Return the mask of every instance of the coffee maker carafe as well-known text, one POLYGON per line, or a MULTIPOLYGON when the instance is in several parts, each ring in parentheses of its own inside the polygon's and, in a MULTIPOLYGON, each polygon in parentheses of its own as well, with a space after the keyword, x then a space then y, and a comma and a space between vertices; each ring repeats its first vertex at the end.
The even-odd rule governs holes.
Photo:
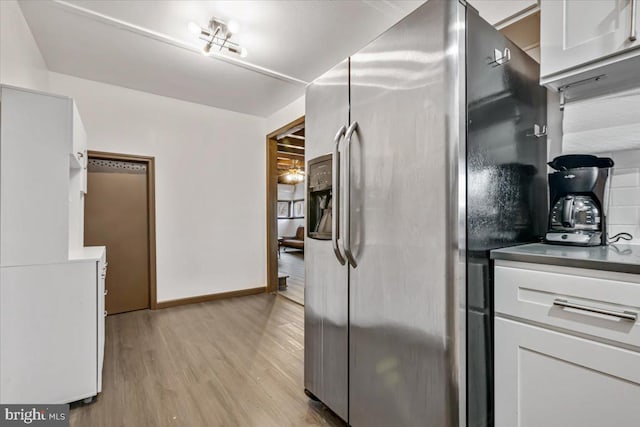
POLYGON ((556 158, 548 165, 557 171, 549 174, 550 209, 549 216, 549 228, 545 239, 548 243, 583 246, 607 245, 606 212, 605 213, 609 173, 614 164, 613 160, 609 158, 602 158, 590 155, 565 155, 556 158))

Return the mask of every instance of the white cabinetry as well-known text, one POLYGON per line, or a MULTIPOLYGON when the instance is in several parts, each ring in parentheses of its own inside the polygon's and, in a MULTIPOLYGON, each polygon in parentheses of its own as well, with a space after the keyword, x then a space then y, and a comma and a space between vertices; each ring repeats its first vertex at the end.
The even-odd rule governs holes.
POLYGON ((637 23, 639 13, 636 9, 632 18, 632 4, 639 0, 541 0, 541 83, 556 88, 597 75, 606 74, 615 69, 617 74, 620 70, 616 67, 609 69, 610 65, 633 56, 640 55, 640 41, 632 38, 632 30, 637 23))
POLYGON ((65 403, 94 396, 100 391, 104 349, 104 276, 106 272, 105 247, 83 248, 83 226, 84 194, 86 190, 86 133, 72 99, 6 86, 0 86, 0 368, 0 403, 65 403))
POLYGON ((0 266, 14 266, 65 262, 68 258, 69 236, 69 208, 68 204, 69 174, 68 149, 72 136, 69 99, 55 96, 47 96, 27 91, 3 87, 0 96, 0 266))
POLYGON ((495 358, 495 383, 496 427, 523 427, 527 426, 564 427, 599 427, 611 425, 637 425, 640 415, 640 353, 507 319, 495 318, 496 353, 495 358))
POLYGON ((86 133, 79 114, 72 99, 63 97, 3 86, 0 95, 0 141, 0 266, 15 266, 66 262, 70 251, 83 247, 83 216, 84 204, 83 195, 86 191, 86 133))
POLYGON ((98 305, 96 314, 97 322, 97 350, 98 354, 97 367, 98 376, 97 383, 97 391, 102 392, 102 375, 104 363, 105 331, 105 321, 107 313, 105 307, 105 302, 107 291, 105 284, 106 282, 107 267, 106 258, 106 251, 102 250, 97 265, 97 297, 98 305))
POLYGON ((635 425, 640 417, 640 349, 640 322, 634 318, 640 310, 640 278, 636 275, 497 260, 495 266, 495 427, 545 426, 550 427, 600 427, 604 425, 635 425), (569 308, 563 303, 568 303, 578 308, 569 308))
POLYGON ((90 286, 96 279, 96 262, 67 263, 20 267, 5 267, 0 269, 0 334, 2 341, 0 348, 0 400, 3 404, 14 403, 39 403, 43 404, 66 403, 95 395, 97 387, 96 363, 97 359, 97 330, 95 320, 97 286, 90 286))

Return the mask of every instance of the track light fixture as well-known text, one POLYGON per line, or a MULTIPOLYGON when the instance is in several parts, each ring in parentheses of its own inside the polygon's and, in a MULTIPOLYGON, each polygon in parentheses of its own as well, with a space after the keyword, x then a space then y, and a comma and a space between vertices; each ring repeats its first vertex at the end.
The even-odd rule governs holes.
POLYGON ((231 37, 239 32, 239 24, 234 21, 225 22, 217 18, 213 17, 209 22, 208 27, 204 28, 193 22, 188 23, 188 30, 206 42, 202 49, 203 55, 211 55, 213 46, 219 51, 225 49, 230 52, 240 55, 242 57, 246 57, 247 53, 246 49, 231 41, 231 37))

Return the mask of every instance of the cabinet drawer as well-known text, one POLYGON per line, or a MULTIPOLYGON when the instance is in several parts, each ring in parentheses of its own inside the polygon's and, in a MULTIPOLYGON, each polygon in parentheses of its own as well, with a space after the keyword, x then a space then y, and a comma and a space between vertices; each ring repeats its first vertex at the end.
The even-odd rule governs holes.
MULTIPOLYGON (((637 315, 640 311, 640 283, 632 281, 640 279, 637 275, 607 273, 608 278, 591 276, 604 276, 601 272, 583 269, 557 267, 550 271, 542 271, 540 265, 506 262, 496 262, 495 271, 495 311, 498 316, 505 315, 589 335, 640 348, 640 322, 637 315), (580 308, 573 308, 560 305, 564 302, 570 305, 576 304, 580 308), (625 314, 632 319, 635 315, 635 320, 622 318, 625 314), (603 313, 589 311, 590 308, 603 313)), ((552 267, 544 266, 545 270, 552 267)))

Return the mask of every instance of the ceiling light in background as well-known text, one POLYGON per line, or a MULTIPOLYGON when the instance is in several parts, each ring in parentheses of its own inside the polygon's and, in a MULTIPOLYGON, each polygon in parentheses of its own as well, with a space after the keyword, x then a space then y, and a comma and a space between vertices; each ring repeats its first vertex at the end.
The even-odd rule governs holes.
POLYGON ((304 181, 305 175, 304 171, 300 169, 292 169, 284 177, 287 182, 294 183, 300 183, 304 181))
POLYGON ((304 169, 298 166, 298 163, 295 159, 293 162, 293 167, 288 170, 284 175, 283 178, 285 182, 296 184, 303 182, 305 178, 305 173, 304 169))
POLYGON ((188 28, 190 32, 198 36, 198 38, 206 42, 202 49, 203 54, 210 55, 213 53, 212 48, 216 46, 218 51, 225 49, 229 52, 234 53, 244 58, 247 56, 247 50, 231 40, 232 36, 240 30, 239 24, 234 21, 225 22, 215 17, 210 20, 208 27, 204 28, 193 22, 188 23, 188 28))

